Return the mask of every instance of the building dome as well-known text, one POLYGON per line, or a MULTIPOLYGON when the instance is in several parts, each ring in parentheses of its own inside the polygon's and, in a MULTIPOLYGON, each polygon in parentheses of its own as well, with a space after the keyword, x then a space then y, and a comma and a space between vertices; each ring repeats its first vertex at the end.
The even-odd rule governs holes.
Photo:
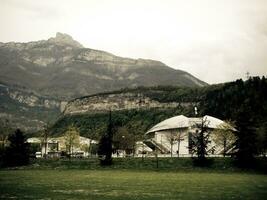
POLYGON ((186 117, 183 115, 177 115, 179 116, 172 117, 165 120, 157 124, 147 131, 146 134, 162 131, 170 130, 175 129, 189 128, 194 126, 196 125, 200 125, 202 122, 205 123, 205 126, 211 129, 229 129, 235 131, 236 131, 232 126, 221 120, 217 118, 211 116, 205 115, 204 117, 190 118, 186 117))
POLYGON ((147 131, 146 134, 155 132, 159 131, 175 129, 184 128, 188 128, 190 126, 190 122, 189 118, 184 116, 185 115, 180 115, 178 116, 174 116, 176 117, 169 118, 157 124, 147 131))

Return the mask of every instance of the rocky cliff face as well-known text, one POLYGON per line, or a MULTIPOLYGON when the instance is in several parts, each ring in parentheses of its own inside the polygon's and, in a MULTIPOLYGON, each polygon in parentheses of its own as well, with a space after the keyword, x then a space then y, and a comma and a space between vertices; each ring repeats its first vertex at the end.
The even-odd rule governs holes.
POLYGON ((174 108, 181 104, 175 102, 163 103, 153 100, 141 93, 131 93, 127 92, 127 93, 104 94, 81 98, 70 101, 66 106, 64 112, 65 115, 72 114, 95 113, 103 112, 107 112, 110 110, 114 111, 123 110, 139 109, 162 108, 174 108))
POLYGON ((60 33, 59 32, 57 33, 55 38, 52 38, 48 39, 48 42, 52 44, 56 44, 60 46, 67 46, 75 48, 83 48, 83 46, 78 42, 74 40, 73 39, 72 37, 66 34, 60 33))
POLYGON ((20 103, 30 107, 42 107, 50 109, 60 109, 62 112, 65 108, 65 105, 68 103, 65 101, 61 101, 57 99, 50 98, 46 98, 41 96, 39 96, 31 92, 27 92, 20 90, 8 87, 4 85, 0 85, 0 95, 4 97, 7 97, 17 102, 18 103, 20 103))
POLYGON ((111 91, 127 87, 165 85, 192 86, 202 86, 206 84, 186 72, 172 69, 161 62, 152 60, 123 58, 103 51, 85 48, 70 36, 61 33, 57 33, 56 37, 40 41, 25 43, 17 43, 13 42, 7 43, 0 43, 0 81, 6 85, 18 85, 30 89, 43 96, 55 97, 61 99, 71 99, 81 96, 88 95, 105 91, 111 91))
POLYGON ((25 131, 30 131, 30 132, 42 129, 46 123, 50 122, 57 118, 61 111, 65 109, 66 102, 55 99, 50 98, 46 98, 37 95, 32 92, 26 91, 22 89, 15 88, 6 86, 0 83, 0 118, 4 119, 8 119, 11 124, 12 124, 14 128, 19 128, 25 131))

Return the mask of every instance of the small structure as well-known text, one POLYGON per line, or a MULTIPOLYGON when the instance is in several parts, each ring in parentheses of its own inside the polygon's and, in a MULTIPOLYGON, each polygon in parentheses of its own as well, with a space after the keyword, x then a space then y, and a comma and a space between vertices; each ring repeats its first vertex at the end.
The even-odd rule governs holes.
POLYGON ((88 156, 90 151, 90 147, 94 144, 98 144, 97 143, 96 141, 85 137, 79 136, 79 138, 78 143, 73 145, 72 150, 72 152, 68 152, 68 150, 65 137, 63 136, 61 137, 47 138, 46 142, 45 140, 44 142, 44 138, 32 137, 34 138, 28 138, 27 141, 35 151, 36 153, 36 157, 43 157, 46 155, 49 157, 59 157, 63 155, 71 154, 72 157, 84 157, 88 156))
POLYGON ((152 149, 146 145, 144 141, 138 141, 136 142, 135 151, 135 155, 139 156, 137 157, 145 156, 149 156, 153 155, 153 149, 152 149))
MULTIPOLYGON (((180 115, 165 120, 157 124, 147 131, 146 134, 150 139, 143 142, 152 149, 166 156, 178 156, 185 157, 192 156, 191 147, 191 140, 193 135, 199 133, 199 125, 204 122, 207 129, 212 132, 212 131, 222 129, 229 129, 232 131, 237 131, 233 127, 221 120, 217 118, 207 115, 203 117, 194 118, 190 118, 182 115, 180 115)), ((214 139, 215 135, 211 134, 210 136, 210 140, 208 145, 208 149, 212 149, 212 155, 218 155, 222 154, 222 147, 217 146, 214 139)), ((231 148, 231 145, 228 145, 228 152, 231 148)))
POLYGON ((137 141, 134 146, 133 149, 128 150, 122 149, 113 149, 112 157, 116 158, 121 157, 149 157, 154 155, 154 154, 153 150, 149 147, 142 141, 137 141))

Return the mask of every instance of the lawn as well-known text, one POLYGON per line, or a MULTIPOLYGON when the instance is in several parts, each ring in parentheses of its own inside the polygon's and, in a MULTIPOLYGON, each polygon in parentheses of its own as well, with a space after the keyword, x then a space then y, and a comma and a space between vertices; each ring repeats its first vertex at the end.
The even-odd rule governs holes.
POLYGON ((267 176, 265 175, 241 172, 229 172, 225 174, 218 172, 187 172, 149 171, 143 170, 143 171, 119 169, 98 169, 92 170, 70 169, 61 170, 57 169, 27 169, 25 170, 4 170, 0 171, 0 198, 4 199, 92 199, 96 200, 115 199, 127 200, 138 199, 149 199, 153 200, 160 199, 184 199, 188 200, 193 199, 223 199, 262 200, 267 199, 267 176))

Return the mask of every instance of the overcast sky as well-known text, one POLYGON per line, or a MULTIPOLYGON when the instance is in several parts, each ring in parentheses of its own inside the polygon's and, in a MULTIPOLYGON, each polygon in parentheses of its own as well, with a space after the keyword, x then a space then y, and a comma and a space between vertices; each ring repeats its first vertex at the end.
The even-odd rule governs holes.
POLYGON ((217 83, 229 81, 239 78, 244 78, 247 71, 252 75, 267 75, 267 0, 136 0, 46 0, 42 1, 36 0, 0 0, 0 22, 1 26, 0 37, 1 42, 17 41, 24 42, 45 39, 55 36, 56 32, 67 33, 86 47, 108 51, 119 56, 137 58, 146 58, 160 60, 171 67, 184 70, 209 83, 217 83))

